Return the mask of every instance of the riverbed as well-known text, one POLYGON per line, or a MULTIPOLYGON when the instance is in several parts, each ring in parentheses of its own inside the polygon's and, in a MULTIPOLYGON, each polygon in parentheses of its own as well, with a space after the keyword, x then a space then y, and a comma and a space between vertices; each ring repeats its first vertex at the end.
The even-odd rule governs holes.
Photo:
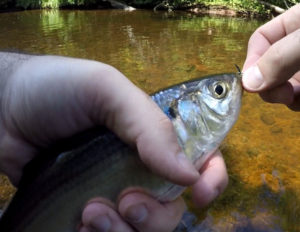
MULTIPOLYGON (((237 71, 234 64, 242 67, 246 54, 248 39, 255 29, 265 22, 251 19, 195 15, 190 13, 178 12, 156 12, 139 10, 131 12, 116 10, 62 11, 54 10, 32 11, 5 13, 0 14, 0 50, 16 51, 39 54, 51 54, 93 59, 112 65, 121 71, 135 84, 148 93, 173 84, 194 78, 211 74, 237 71)), ((266 232, 289 231, 300 231, 300 122, 299 113, 292 112, 282 105, 265 103, 255 94, 244 93, 240 119, 225 140, 221 147, 227 165, 230 178, 228 188, 215 202, 205 209, 197 209, 191 201, 188 191, 185 195, 190 211, 197 216, 195 231, 262 231, 266 232)), ((15 192, 6 179, 0 178, 0 209, 15 192)))

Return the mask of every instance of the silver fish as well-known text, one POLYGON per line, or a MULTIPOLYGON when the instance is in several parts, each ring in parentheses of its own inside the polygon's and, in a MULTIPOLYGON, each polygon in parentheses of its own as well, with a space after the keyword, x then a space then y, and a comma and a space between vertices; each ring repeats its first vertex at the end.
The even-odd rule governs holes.
MULTIPOLYGON (((137 152, 118 139, 112 132, 102 128, 97 128, 77 137, 59 144, 33 160, 26 168, 18 190, 9 206, 5 211, 0 222, 0 232, 75 232, 80 219, 82 207, 91 198, 101 196, 116 202, 118 194, 127 187, 138 186, 143 188, 160 201, 170 201, 179 196, 183 191, 185 187, 176 185, 165 180, 148 170, 140 160, 137 152)), ((193 162, 203 164, 207 159, 218 147, 237 119, 241 103, 242 90, 240 78, 235 74, 219 74, 182 83, 162 90, 152 95, 153 99, 172 121, 181 147, 188 158, 193 162)))

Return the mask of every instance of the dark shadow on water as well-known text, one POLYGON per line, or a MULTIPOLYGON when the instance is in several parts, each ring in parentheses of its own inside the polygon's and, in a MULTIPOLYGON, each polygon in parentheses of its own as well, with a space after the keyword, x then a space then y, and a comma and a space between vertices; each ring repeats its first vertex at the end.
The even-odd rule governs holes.
POLYGON ((231 232, 281 232, 285 231, 279 225, 275 224, 278 219, 276 216, 268 215, 263 215, 268 213, 266 212, 261 212, 256 216, 252 218, 241 214, 237 212, 232 213, 232 217, 233 221, 229 221, 221 219, 216 223, 214 219, 211 215, 207 215, 207 217, 201 222, 197 224, 196 221, 197 220, 195 215, 186 211, 182 220, 182 224, 178 226, 174 232, 179 232, 183 231, 190 232, 219 232, 217 231, 224 232, 222 231, 231 232))

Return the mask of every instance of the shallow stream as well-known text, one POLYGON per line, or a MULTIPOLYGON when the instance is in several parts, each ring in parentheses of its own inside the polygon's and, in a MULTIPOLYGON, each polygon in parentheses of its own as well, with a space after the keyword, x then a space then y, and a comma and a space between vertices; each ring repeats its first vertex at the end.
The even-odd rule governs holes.
MULTIPOLYGON (((139 87, 150 93, 163 87, 193 78, 210 74, 236 71, 234 63, 242 67, 245 58, 248 39, 257 27, 264 23, 263 21, 235 18, 201 16, 185 13, 172 13, 144 11, 125 12, 116 10, 66 11, 46 11, 31 11, 0 14, 0 50, 7 50, 43 54, 52 54, 94 59, 115 66, 139 87)), ((197 215, 197 224, 192 231, 216 231, 255 232, 300 231, 300 114, 288 110, 285 106, 266 104, 257 95, 245 93, 240 118, 224 142, 221 148, 225 158, 230 178, 228 189, 213 203, 206 209, 198 209, 193 206, 188 191, 185 195, 191 212, 197 215)), ((5 204, 14 191, 3 176, 0 180, 0 209, 5 204)))

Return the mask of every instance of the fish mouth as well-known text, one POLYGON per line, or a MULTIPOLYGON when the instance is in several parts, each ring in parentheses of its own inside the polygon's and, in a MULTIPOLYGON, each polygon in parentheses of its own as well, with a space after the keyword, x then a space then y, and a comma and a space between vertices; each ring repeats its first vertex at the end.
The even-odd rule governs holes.
POLYGON ((241 82, 242 89, 241 92, 242 97, 244 93, 244 89, 242 84, 242 80, 243 74, 240 68, 237 64, 234 64, 237 70, 237 71, 236 75, 235 75, 237 79, 241 82))
POLYGON ((237 73, 237 77, 242 78, 242 73, 240 67, 236 64, 234 64, 238 72, 237 73))
POLYGON ((236 71, 235 76, 237 81, 236 85, 240 85, 241 87, 241 96, 243 96, 244 92, 244 87, 243 89, 242 81, 243 73, 241 71, 240 67, 236 64, 234 64, 237 70, 237 73, 236 71))

